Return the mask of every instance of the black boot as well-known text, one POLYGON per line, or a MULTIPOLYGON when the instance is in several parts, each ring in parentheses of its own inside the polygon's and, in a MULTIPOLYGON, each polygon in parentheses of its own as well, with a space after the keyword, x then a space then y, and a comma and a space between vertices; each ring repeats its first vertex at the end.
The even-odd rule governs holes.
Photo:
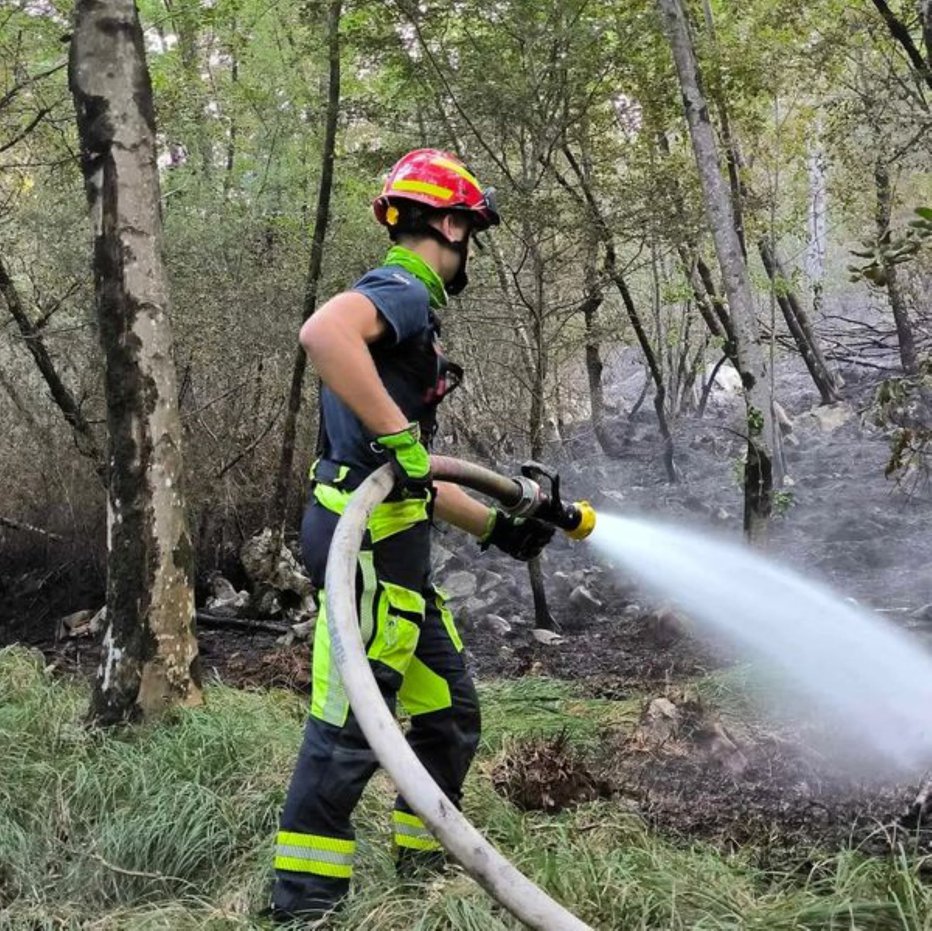
POLYGON ((441 849, 424 851, 407 848, 398 848, 396 863, 396 871, 399 879, 403 884, 425 882, 443 875, 449 865, 445 851, 441 849))

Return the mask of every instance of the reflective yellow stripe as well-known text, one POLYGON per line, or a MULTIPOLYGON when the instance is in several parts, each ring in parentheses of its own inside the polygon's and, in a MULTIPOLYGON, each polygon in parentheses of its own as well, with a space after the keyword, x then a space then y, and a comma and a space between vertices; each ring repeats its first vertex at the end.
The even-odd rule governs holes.
POLYGON ((434 158, 431 164, 446 168, 454 172, 479 189, 480 187, 478 180, 462 165, 451 160, 442 158, 434 158))
POLYGON ((450 189, 432 183, 402 178, 393 182, 391 191, 404 191, 424 194, 437 197, 444 200, 450 200, 453 196, 454 192, 450 189))
POLYGON ((434 839, 429 837, 412 837, 396 832, 394 836, 395 843, 398 847, 425 851, 442 850, 442 845, 434 839))
MULTIPOLYGON (((387 502, 377 505, 368 523, 371 538, 374 543, 400 532, 428 519, 427 500, 419 498, 395 502, 387 502)), ((350 493, 327 484, 317 484, 314 489, 315 498, 323 506, 334 513, 342 515, 349 500, 350 493)))
POLYGON ((421 819, 412 814, 394 809, 392 817, 394 824, 394 839, 397 846, 418 850, 435 850, 442 849, 442 845, 434 838, 421 819))
POLYGON ((352 865, 333 864, 327 862, 280 856, 276 856, 274 863, 274 869, 291 872, 301 872, 336 878, 351 879, 353 870, 352 865))
POLYGON ((279 845, 307 848, 314 848, 344 854, 351 854, 355 852, 356 844, 355 840, 294 832, 279 831, 276 840, 279 845))
POLYGON ((351 878, 353 870, 353 857, 356 845, 354 840, 284 831, 279 831, 277 837, 277 847, 274 865, 277 870, 309 873, 336 878, 351 878))
POLYGON ((392 814, 393 823, 398 824, 403 824, 426 831, 426 827, 424 823, 419 817, 414 814, 395 809, 392 814))

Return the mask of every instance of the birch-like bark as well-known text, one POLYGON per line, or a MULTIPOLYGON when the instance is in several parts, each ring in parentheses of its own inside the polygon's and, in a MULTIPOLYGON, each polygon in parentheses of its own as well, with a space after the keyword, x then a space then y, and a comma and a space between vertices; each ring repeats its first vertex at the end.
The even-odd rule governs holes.
POLYGON ((733 205, 722 174, 714 133, 701 83, 694 50, 681 0, 658 0, 676 67, 703 195, 706 214, 711 228, 728 302, 735 340, 735 347, 746 400, 748 445, 744 484, 744 528, 750 540, 758 540, 765 534, 772 508, 773 476, 773 417, 769 394, 767 361, 761 346, 758 322, 755 314, 748 272, 735 226, 733 205))
POLYGON ((193 558, 182 492, 182 440, 168 312, 168 292, 162 260, 160 203, 151 85, 145 59, 143 36, 133 0, 81 0, 76 4, 69 73, 82 151, 82 164, 93 223, 96 306, 104 355, 109 453, 107 627, 90 714, 101 725, 153 716, 174 706, 199 704, 202 700, 194 625, 193 558))

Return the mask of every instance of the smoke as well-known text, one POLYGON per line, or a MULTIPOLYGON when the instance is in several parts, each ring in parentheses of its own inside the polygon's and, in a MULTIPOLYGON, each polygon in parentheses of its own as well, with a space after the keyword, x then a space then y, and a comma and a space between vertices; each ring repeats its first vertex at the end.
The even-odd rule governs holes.
POLYGON ((913 771, 932 762, 932 658, 917 640, 882 618, 843 599, 828 588, 768 560, 748 548, 691 530, 649 521, 602 514, 591 541, 653 593, 674 602, 707 632, 725 640, 745 657, 759 664, 768 679, 776 677, 783 690, 802 700, 822 730, 839 738, 847 748, 863 755, 857 762, 866 770, 913 771))

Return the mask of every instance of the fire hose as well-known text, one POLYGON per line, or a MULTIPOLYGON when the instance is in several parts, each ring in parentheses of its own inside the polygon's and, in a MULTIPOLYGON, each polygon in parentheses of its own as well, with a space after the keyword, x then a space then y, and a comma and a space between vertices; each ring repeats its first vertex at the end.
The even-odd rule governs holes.
MULTIPOLYGON (((526 877, 487 841, 443 793, 406 742, 373 677, 360 634, 355 594, 358 556, 366 527, 373 510, 393 489, 393 475, 388 464, 375 471, 357 488, 339 521, 333 537, 326 571, 327 615, 332 657, 339 670, 348 700, 369 745, 405 800, 449 853, 488 893, 526 926, 543 931, 593 931, 526 877)), ((571 539, 583 539, 595 528, 595 513, 587 502, 563 503, 560 497, 559 476, 537 463, 525 463, 520 477, 511 478, 460 460, 436 456, 430 459, 434 478, 466 487, 495 499, 509 514, 541 519, 563 530, 571 539), (549 492, 541 483, 549 479, 549 492)))

